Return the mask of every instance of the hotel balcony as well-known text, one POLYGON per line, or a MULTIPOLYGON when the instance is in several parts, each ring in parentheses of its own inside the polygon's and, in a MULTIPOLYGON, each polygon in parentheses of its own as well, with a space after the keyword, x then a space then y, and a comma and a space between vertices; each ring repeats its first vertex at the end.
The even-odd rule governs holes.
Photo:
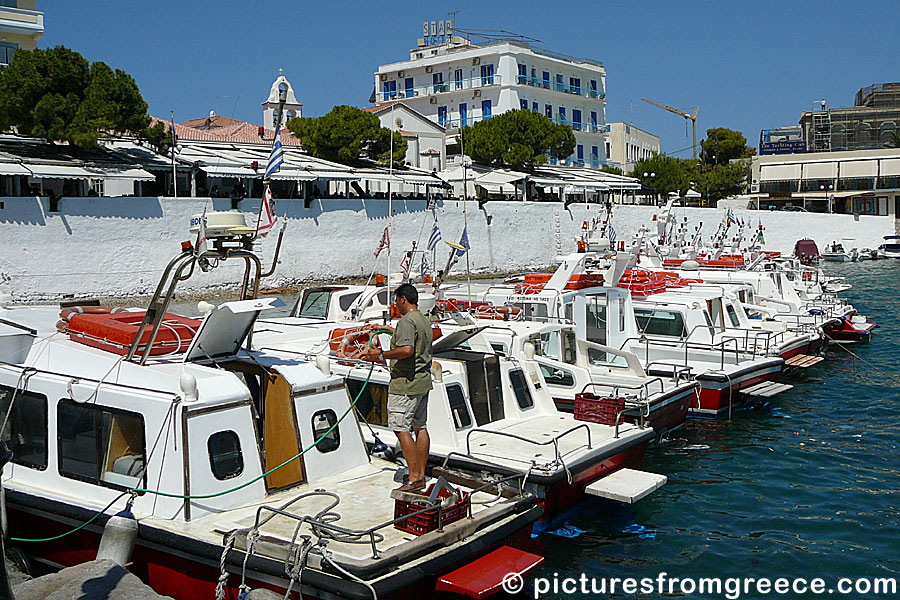
POLYGON ((0 6, 0 33, 16 36, 25 36, 30 38, 35 42, 43 35, 44 29, 44 16, 42 12, 4 6, 0 6))
POLYGON ((520 85, 525 85, 537 88, 596 99, 605 99, 605 93, 600 91, 587 88, 583 86, 568 85, 561 82, 554 81, 523 75, 517 75, 517 83, 520 85))
POLYGON ((501 85, 501 78, 498 74, 487 76, 482 76, 418 86, 393 90, 383 90, 376 92, 376 103, 428 96, 432 96, 459 91, 471 90, 501 85))

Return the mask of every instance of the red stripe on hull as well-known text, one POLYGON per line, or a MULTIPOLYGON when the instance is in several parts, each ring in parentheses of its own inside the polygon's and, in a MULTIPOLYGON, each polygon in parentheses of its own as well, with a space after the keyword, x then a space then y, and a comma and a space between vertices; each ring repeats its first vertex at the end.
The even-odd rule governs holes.
POLYGON ((717 414, 728 410, 729 403, 733 406, 740 405, 743 401, 739 394, 740 390, 748 388, 764 381, 777 381, 781 371, 777 369, 759 374, 752 374, 732 382, 731 387, 726 384, 721 387, 711 387, 718 384, 711 382, 701 381, 700 404, 699 410, 692 408, 691 413, 695 412, 706 415, 717 414))
MULTIPOLYGON (((129 570, 159 594, 182 600, 195 600, 199 598, 214 598, 220 568, 201 557, 185 556, 162 550, 142 545, 140 538, 134 549, 129 570)), ((71 566, 95 559, 100 540, 100 533, 84 529, 64 538, 63 542, 31 543, 21 547, 30 555, 57 565, 71 566)), ((524 527, 515 533, 479 552, 474 556, 434 574, 428 575, 385 597, 394 600, 415 600, 433 596, 438 577, 464 565, 504 545, 526 550, 535 548, 531 538, 531 527, 524 527)), ((11 536, 36 538, 57 535, 69 530, 73 526, 48 517, 35 515, 9 507, 11 536)), ((247 584, 252 588, 267 588, 283 596, 286 590, 287 580, 279 575, 283 585, 260 581, 248 571, 247 584)), ((239 600, 240 572, 230 572, 226 593, 226 600, 239 600)), ((299 600, 302 596, 295 590, 290 597, 299 600)), ((305 594, 302 598, 314 598, 305 594)))
MULTIPOLYGON (((697 404, 695 391, 691 389, 682 394, 669 398, 662 402, 651 404, 649 414, 645 421, 648 426, 652 427, 658 438, 662 435, 683 426, 686 421, 689 409, 697 404)), ((630 417, 626 421, 636 423, 637 419, 630 417)))
POLYGON ((541 502, 544 508, 544 519, 550 519, 583 500, 585 496, 585 487, 597 480, 621 468, 630 468, 637 469, 641 468, 649 444, 648 440, 577 473, 573 473, 573 480, 571 485, 564 479, 545 490, 545 494, 541 502))

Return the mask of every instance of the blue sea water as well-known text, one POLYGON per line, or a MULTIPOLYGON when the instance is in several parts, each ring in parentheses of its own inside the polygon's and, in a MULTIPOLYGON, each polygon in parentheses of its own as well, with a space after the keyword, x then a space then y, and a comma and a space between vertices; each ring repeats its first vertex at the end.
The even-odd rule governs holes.
MULTIPOLYGON (((859 358, 834 345, 826 351, 826 362, 782 379, 796 387, 768 401, 736 411, 731 420, 692 420, 669 440, 650 449, 643 468, 668 475, 668 485, 632 507, 604 501, 588 501, 569 519, 567 532, 583 530, 577 537, 544 534, 536 540, 547 562, 534 576, 560 581, 566 577, 655 578, 663 571, 670 577, 822 578, 834 594, 762 594, 751 590, 740 598, 895 598, 899 596, 856 593, 840 596, 835 585, 839 578, 896 578, 900 584, 900 376, 898 344, 900 337, 900 260, 826 265, 829 274, 845 276, 854 287, 843 295, 879 326, 871 343, 849 347, 859 358)), ((677 584, 672 594, 622 592, 590 594, 551 592, 541 598, 725 598, 724 594, 681 593, 677 584)))

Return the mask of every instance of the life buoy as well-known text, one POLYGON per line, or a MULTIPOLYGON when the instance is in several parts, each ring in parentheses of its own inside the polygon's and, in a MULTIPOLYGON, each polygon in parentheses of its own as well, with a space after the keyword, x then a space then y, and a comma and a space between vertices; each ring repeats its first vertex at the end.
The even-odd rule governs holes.
MULTIPOLYGON (((362 360, 367 358, 371 335, 369 330, 364 328, 358 327, 359 328, 335 329, 332 333, 329 342, 332 350, 338 358, 357 360, 362 360)), ((372 342, 372 347, 381 349, 380 344, 377 337, 372 342)))
POLYGON ((473 316, 480 319, 509 320, 515 319, 521 314, 521 309, 517 307, 503 306, 481 306, 473 311, 473 316))

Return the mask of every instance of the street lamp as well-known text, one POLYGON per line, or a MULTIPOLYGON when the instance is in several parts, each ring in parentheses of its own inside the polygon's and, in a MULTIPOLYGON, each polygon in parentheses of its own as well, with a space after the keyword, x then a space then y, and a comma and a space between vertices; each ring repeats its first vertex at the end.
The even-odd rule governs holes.
MULTIPOLYGON (((827 212, 832 214, 833 210, 833 194, 828 194, 830 195, 826 198, 827 202, 827 212)), ((823 184, 819 186, 824 196, 827 190, 828 192, 833 191, 835 185, 831 184, 827 185, 823 184)))
MULTIPOLYGON (((656 191, 655 186, 651 184, 650 186, 653 192, 654 196, 654 205, 657 205, 658 203, 657 195, 656 191)), ((644 172, 643 174, 644 178, 648 178, 648 176, 651 180, 656 177, 655 176, 655 172, 644 172)))

